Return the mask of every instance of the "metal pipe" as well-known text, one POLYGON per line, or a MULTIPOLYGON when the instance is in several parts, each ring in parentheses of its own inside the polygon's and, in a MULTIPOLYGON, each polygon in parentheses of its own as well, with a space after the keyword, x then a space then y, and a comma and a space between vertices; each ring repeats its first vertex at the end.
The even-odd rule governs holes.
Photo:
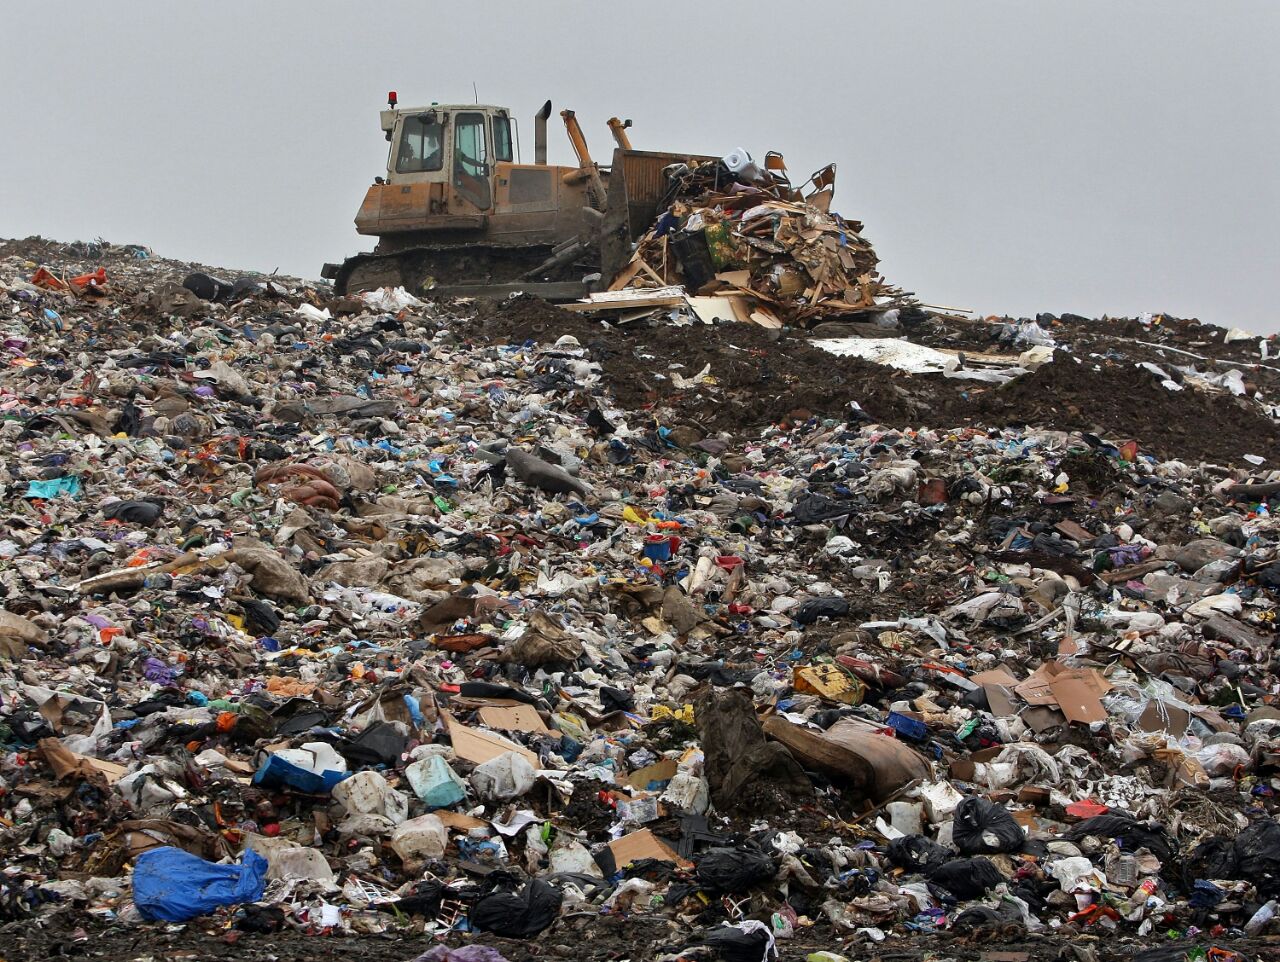
POLYGON ((617 116, 610 118, 607 122, 609 127, 612 132, 617 145, 624 150, 631 150, 632 146, 626 131, 631 125, 631 120, 622 121, 617 116))
POLYGON ((538 165, 547 165, 547 121, 551 113, 552 107, 551 101, 547 100, 535 116, 535 156, 534 163, 538 165))
POLYGON ((576 155, 579 167, 586 169, 593 167, 593 162, 588 149, 585 137, 574 111, 566 109, 561 111, 561 116, 565 124, 567 133, 576 155))

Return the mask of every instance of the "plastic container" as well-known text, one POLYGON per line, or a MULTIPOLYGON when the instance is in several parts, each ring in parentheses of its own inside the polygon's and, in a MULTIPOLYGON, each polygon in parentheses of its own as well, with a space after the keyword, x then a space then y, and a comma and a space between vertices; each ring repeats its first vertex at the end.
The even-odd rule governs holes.
POLYGON ((425 804, 432 808, 448 808, 466 799, 466 785, 441 756, 436 755, 413 763, 406 768, 405 773, 414 792, 425 804))
POLYGON ((390 839, 390 847, 405 861, 410 861, 441 858, 448 844, 448 835, 442 821, 435 814, 426 814, 405 821, 396 827, 390 839))
POLYGON ((400 823, 406 819, 408 810, 408 799, 404 794, 391 788, 383 776, 375 771, 362 771, 336 785, 332 792, 333 798, 351 815, 377 815, 386 817, 394 823, 400 823))
POLYGON ((885 723, 894 730, 900 738, 912 741, 923 741, 928 735, 928 726, 923 722, 897 712, 890 712, 885 723))
POLYGON ((745 183, 751 183, 762 179, 762 172, 746 149, 739 146, 722 157, 721 161, 728 170, 739 180, 745 183))

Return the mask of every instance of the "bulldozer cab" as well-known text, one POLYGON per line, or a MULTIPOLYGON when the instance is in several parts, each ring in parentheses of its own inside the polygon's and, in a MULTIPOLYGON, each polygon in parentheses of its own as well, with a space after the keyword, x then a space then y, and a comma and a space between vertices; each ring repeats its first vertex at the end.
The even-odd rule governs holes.
POLYGON ((493 208, 495 164, 514 162, 512 121, 506 108, 484 105, 436 106, 419 110, 391 110, 383 112, 383 128, 388 134, 391 144, 388 161, 387 184, 394 185, 441 184, 461 206, 484 212, 493 208))
POLYGON ((354 220, 358 234, 378 237, 374 251, 347 259, 340 265, 325 265, 322 275, 334 280, 336 291, 367 290, 398 284, 415 291, 426 288, 479 296, 504 296, 520 289, 560 300, 582 296, 588 285, 605 283, 630 260, 632 242, 649 224, 665 187, 664 171, 670 164, 692 162, 690 155, 631 150, 624 120, 609 122, 617 145, 611 166, 601 167, 590 157, 582 130, 572 110, 560 111, 578 164, 566 166, 548 164, 546 126, 553 107, 548 100, 534 116, 533 162, 519 162, 515 122, 506 107, 476 104, 400 108, 393 91, 379 121, 389 146, 385 177, 379 175, 368 189, 354 220), (441 282, 454 277, 470 282, 452 286, 441 282))

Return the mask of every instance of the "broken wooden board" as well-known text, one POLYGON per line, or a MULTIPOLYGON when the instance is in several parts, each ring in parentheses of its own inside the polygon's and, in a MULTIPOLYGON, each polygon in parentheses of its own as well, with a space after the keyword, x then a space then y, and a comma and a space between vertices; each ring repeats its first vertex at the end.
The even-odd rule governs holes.
POLYGON ((673 286, 661 288, 629 288, 613 291, 593 293, 584 301, 562 304, 563 309, 575 312, 614 311, 624 311, 644 307, 663 307, 680 306, 686 304, 686 293, 684 287, 673 286))

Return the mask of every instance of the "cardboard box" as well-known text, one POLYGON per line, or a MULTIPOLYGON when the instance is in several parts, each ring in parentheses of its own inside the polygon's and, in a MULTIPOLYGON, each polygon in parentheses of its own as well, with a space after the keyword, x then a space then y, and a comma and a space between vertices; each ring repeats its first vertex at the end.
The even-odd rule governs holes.
POLYGON ((691 863, 681 858, 676 851, 654 835, 651 829, 642 829, 610 842, 608 846, 614 857, 616 865, 620 868, 631 862, 646 858, 651 858, 674 862, 683 868, 693 867, 691 863))

